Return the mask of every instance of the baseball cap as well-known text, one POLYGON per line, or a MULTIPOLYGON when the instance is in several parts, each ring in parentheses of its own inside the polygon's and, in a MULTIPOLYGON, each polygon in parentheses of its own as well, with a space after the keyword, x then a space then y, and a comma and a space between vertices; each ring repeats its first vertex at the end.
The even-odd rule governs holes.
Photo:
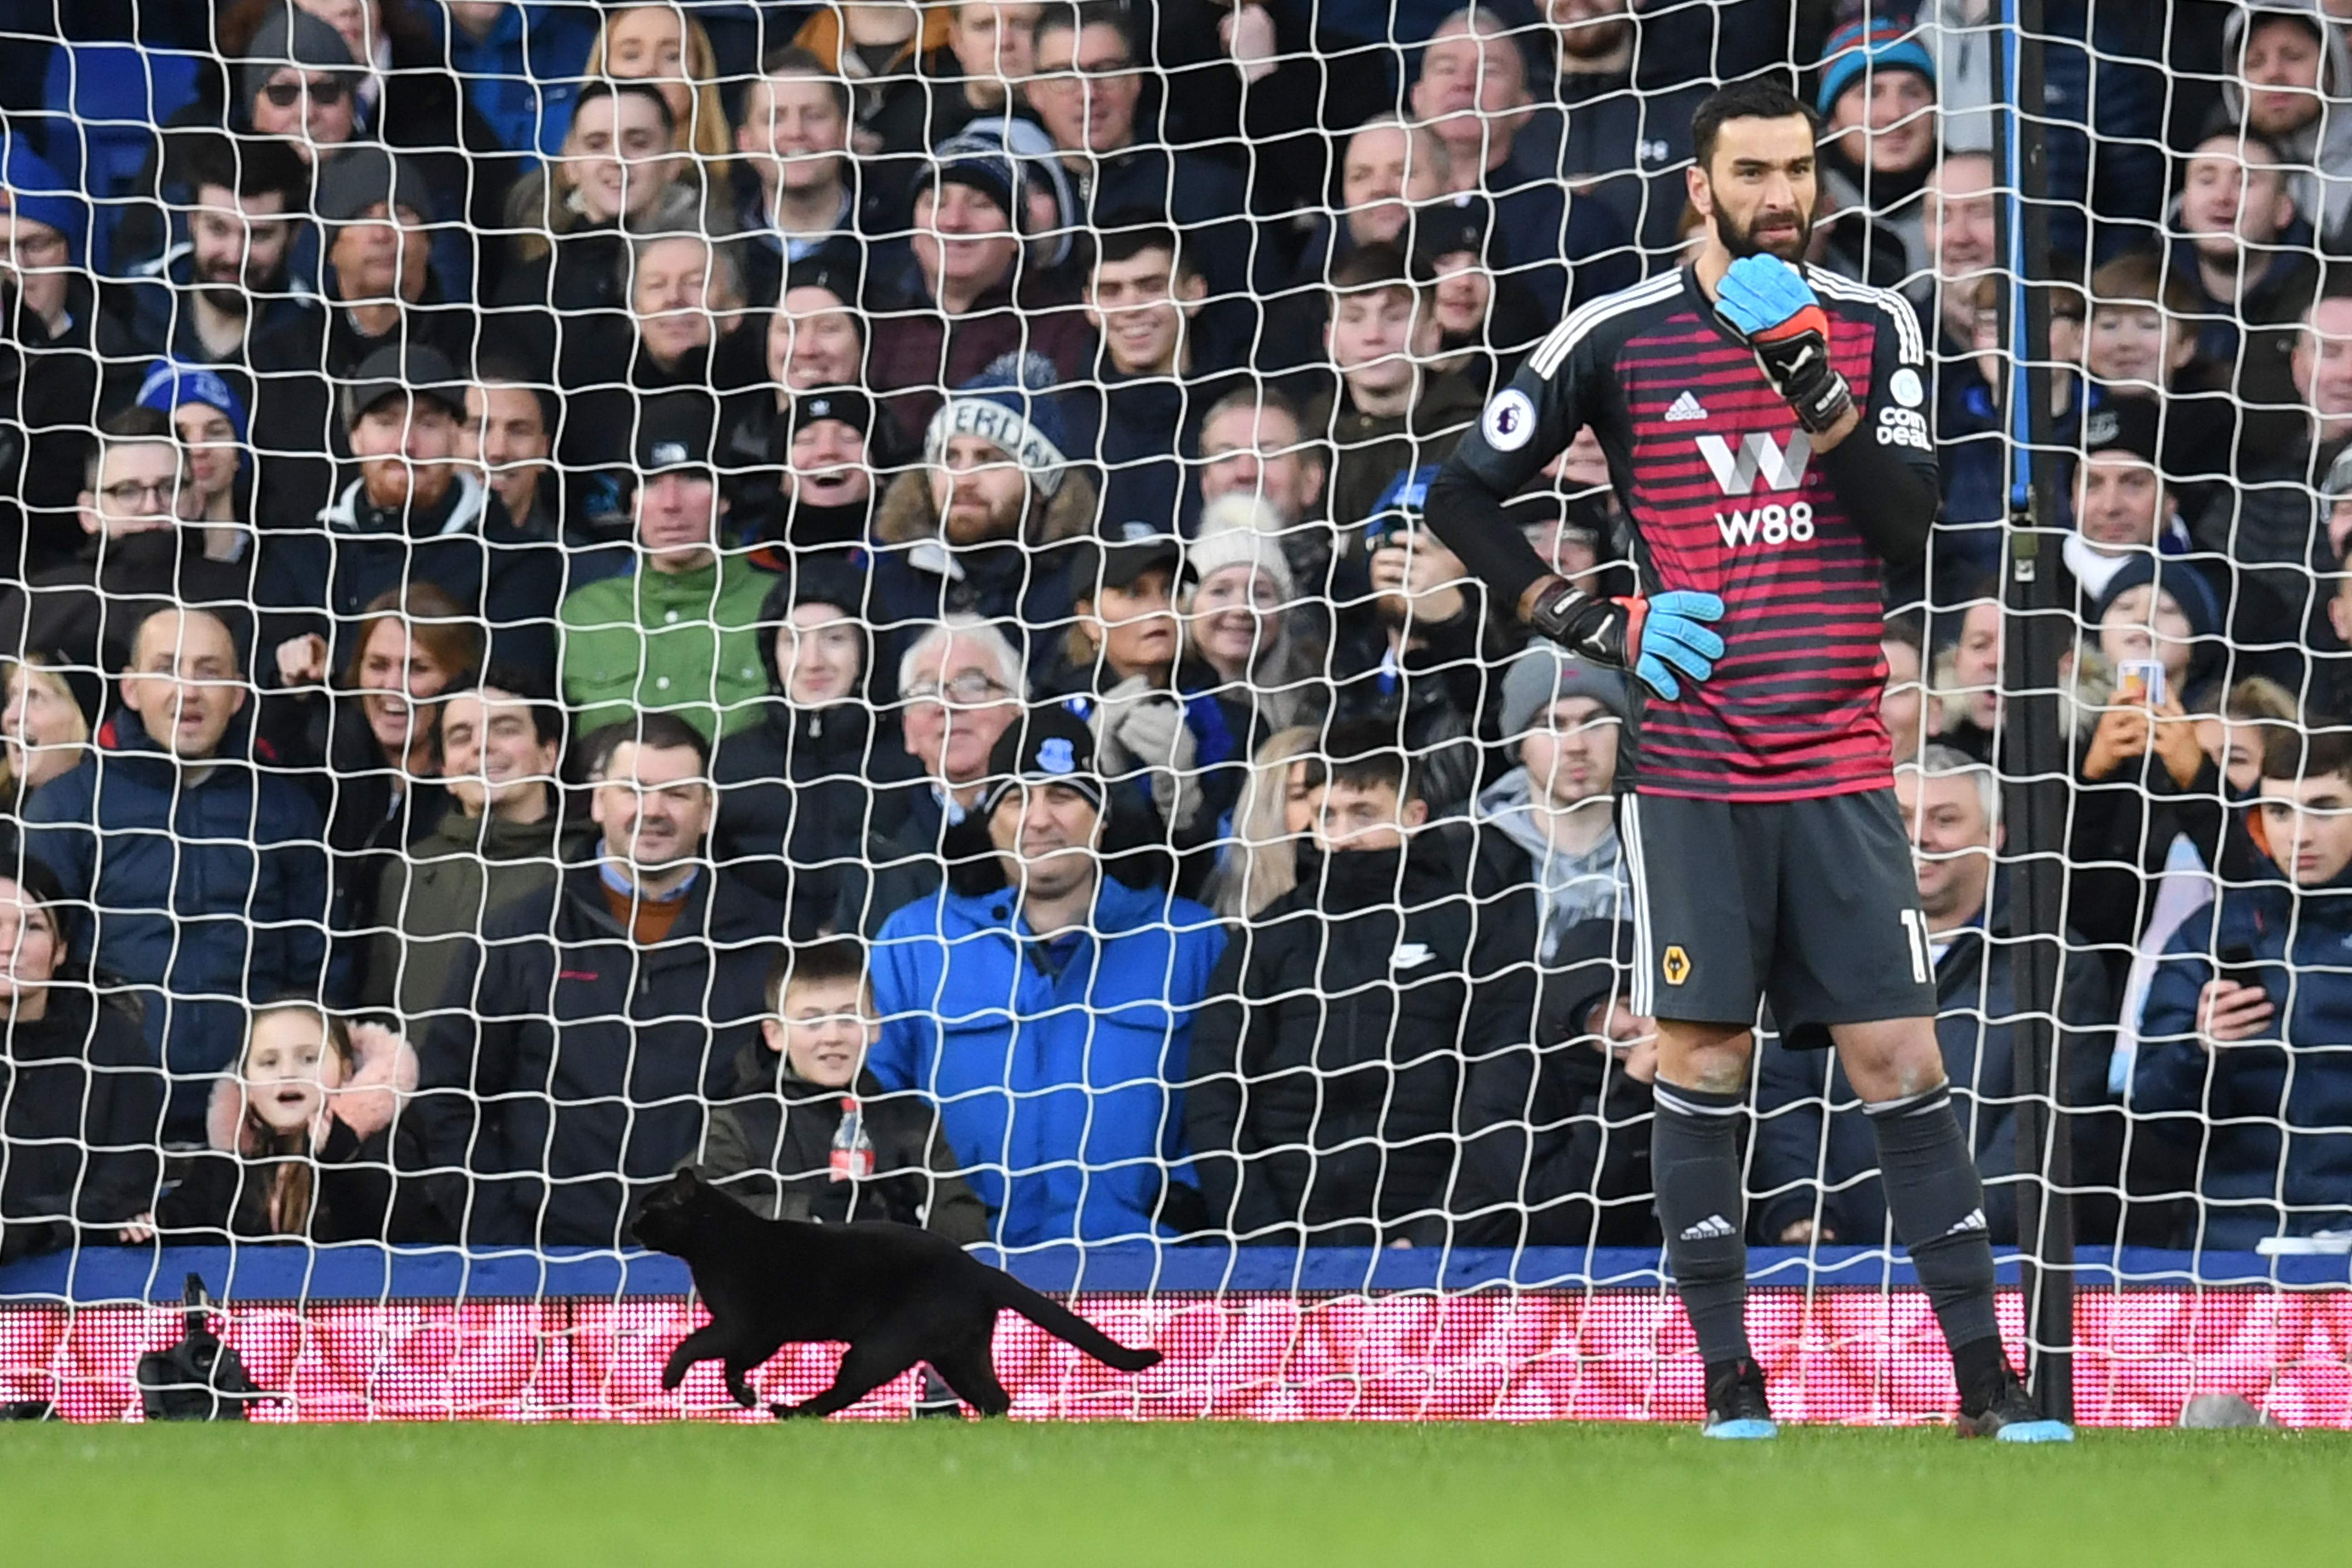
POLYGON ((430 345, 389 345, 374 350, 362 361, 347 390, 349 418, 352 423, 381 401, 398 394, 432 397, 462 419, 464 413, 464 392, 457 372, 446 357, 430 345))
POLYGON ((1152 568, 1164 568, 1170 572, 1172 584, 1182 574, 1183 553, 1180 542, 1171 535, 1163 534, 1134 540, 1107 541, 1080 540, 1070 548, 1069 580, 1073 598, 1093 600, 1102 587, 1128 588, 1152 568))

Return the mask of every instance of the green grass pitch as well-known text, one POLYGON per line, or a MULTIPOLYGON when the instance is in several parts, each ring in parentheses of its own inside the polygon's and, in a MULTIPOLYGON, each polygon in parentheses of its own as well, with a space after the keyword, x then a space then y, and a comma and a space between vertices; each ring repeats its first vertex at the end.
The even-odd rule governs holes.
POLYGON ((1587 1426, 926 1424, 868 1425, 46 1426, 0 1429, 0 1562, 26 1564, 1090 1564, 1117 1568, 1490 1563, 1968 1564, 2336 1564, 2352 1561, 2352 1434, 2089 1432, 2069 1450, 1960 1443, 1941 1430, 1787 1429, 1776 1445, 1710 1444, 1687 1428, 1587 1426))

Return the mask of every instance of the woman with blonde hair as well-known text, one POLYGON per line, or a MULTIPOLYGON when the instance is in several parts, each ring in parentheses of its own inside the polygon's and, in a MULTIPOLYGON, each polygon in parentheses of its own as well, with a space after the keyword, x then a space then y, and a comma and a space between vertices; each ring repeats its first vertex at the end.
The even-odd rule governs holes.
POLYGON ((1203 901, 1227 920, 1248 920, 1296 886, 1298 875, 1297 843, 1310 829, 1313 793, 1321 784, 1321 759, 1316 754, 1321 733, 1314 726, 1299 725, 1276 731, 1258 747, 1233 813, 1231 830, 1203 890, 1203 901))
POLYGON ((587 80, 646 81, 660 92, 672 111, 675 150, 688 156, 708 186, 716 190, 723 184, 732 150, 732 133, 720 100, 717 56, 702 23, 674 4, 642 4, 612 10, 583 68, 587 80))
POLYGON ((103 686, 94 672, 65 668, 55 657, 36 653, 20 659, 0 660, 0 813, 15 818, 36 789, 78 766, 87 753, 103 700, 103 686))

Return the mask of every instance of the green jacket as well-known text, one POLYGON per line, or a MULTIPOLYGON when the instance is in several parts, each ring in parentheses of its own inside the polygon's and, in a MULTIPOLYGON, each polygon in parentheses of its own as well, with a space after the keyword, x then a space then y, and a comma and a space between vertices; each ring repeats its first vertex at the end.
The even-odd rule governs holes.
POLYGON ((681 574, 644 571, 593 583, 570 594, 561 607, 562 688, 579 734, 621 721, 640 710, 675 711, 710 736, 757 723, 770 686, 756 646, 759 612, 772 580, 739 555, 722 555, 716 566, 681 574))

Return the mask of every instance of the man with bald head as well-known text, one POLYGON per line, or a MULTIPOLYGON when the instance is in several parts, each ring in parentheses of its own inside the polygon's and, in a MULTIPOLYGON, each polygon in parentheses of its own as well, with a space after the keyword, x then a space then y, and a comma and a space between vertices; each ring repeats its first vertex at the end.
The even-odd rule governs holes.
POLYGON ((121 682, 121 707, 100 725, 91 754, 78 767, 36 792, 25 809, 25 848, 58 874, 72 904, 87 909, 68 940, 92 966, 142 990, 147 1035, 171 1080, 165 1138, 201 1141, 211 1079, 237 1056, 247 1005, 292 991, 318 993, 326 979, 328 872, 320 815, 305 791, 281 773, 255 765, 241 723, 250 692, 231 630, 211 612, 160 609, 140 623, 121 682))

